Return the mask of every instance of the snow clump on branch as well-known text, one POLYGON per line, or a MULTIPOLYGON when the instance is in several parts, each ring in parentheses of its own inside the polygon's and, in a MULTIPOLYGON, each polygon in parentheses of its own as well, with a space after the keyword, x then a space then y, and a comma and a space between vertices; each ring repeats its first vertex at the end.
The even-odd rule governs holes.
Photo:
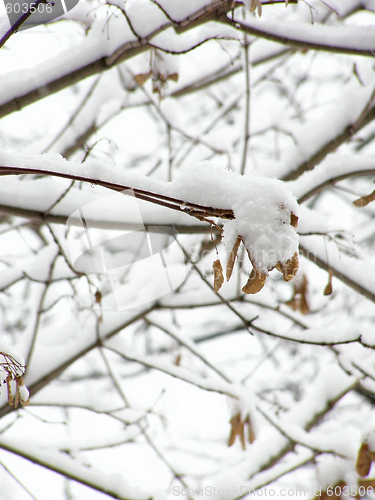
MULTIPOLYGON (((285 282, 291 280, 298 270, 298 236, 296 230, 298 219, 298 205, 296 199, 288 190, 282 181, 253 175, 240 175, 228 169, 205 162, 183 168, 178 178, 173 181, 173 193, 187 202, 223 209, 232 209, 234 216, 234 220, 224 220, 222 241, 226 250, 226 279, 230 279, 239 246, 243 242, 253 267, 249 280, 243 288, 244 293, 256 293, 261 290, 270 270, 276 268, 283 274, 285 282)), ((215 276, 215 292, 219 289, 223 281, 221 266, 214 264, 215 276)))

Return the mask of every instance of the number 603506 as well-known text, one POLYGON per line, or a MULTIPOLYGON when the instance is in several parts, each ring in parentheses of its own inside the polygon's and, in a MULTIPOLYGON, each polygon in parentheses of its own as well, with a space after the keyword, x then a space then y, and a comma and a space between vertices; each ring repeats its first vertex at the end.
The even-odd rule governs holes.
POLYGON ((37 12, 41 14, 44 13, 52 13, 52 3, 39 3, 36 7, 35 3, 31 5, 27 3, 6 3, 6 11, 8 14, 13 13, 17 14, 20 13, 26 13, 30 12, 33 13, 37 12))

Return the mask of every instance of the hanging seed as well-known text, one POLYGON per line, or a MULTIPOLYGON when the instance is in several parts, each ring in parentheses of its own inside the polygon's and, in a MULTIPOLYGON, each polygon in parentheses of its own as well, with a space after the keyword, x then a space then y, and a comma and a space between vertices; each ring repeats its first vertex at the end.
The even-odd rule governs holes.
POLYGON ((297 272, 299 267, 298 254, 296 251, 295 254, 289 259, 284 263, 278 262, 276 266, 276 269, 283 274, 284 281, 290 281, 295 276, 297 272))
POLYGON ((353 201, 353 204, 358 207, 363 207, 367 205, 371 202, 375 200, 375 189, 373 192, 368 195, 360 197, 360 198, 353 201))
POLYGON ((298 226, 298 222, 299 218, 293 213, 291 213, 290 220, 290 224, 295 228, 299 227, 298 226))
POLYGON ((6 379, 7 387, 7 391, 8 401, 9 405, 13 406, 14 402, 14 397, 12 393, 11 388, 10 381, 11 383, 12 378, 9 374, 6 379))
POLYGON ((252 444, 255 440, 255 435, 252 423, 249 415, 247 418, 246 422, 245 422, 248 426, 248 439, 250 444, 252 444))
POLYGON ((244 287, 242 289, 243 292, 247 294, 254 294, 259 292, 263 287, 264 286, 267 275, 257 270, 253 267, 253 268, 250 275, 248 280, 244 287))
POLYGON ((236 257, 238 252, 239 247, 242 240, 240 236, 239 235, 234 246, 232 250, 227 264, 226 273, 226 279, 228 282, 232 274, 236 257))
POLYGON ((331 269, 329 269, 329 275, 328 282, 324 290, 324 296, 331 295, 333 290, 332 287, 332 278, 333 274, 331 269))
POLYGON ((358 474, 362 477, 364 477, 368 475, 370 471, 371 465, 371 459, 369 455, 369 445, 366 443, 362 443, 361 447, 358 453, 356 464, 356 470, 358 474))
POLYGON ((217 259, 217 260, 213 262, 214 280, 214 291, 217 293, 220 289, 224 281, 223 271, 221 263, 219 259, 217 259))

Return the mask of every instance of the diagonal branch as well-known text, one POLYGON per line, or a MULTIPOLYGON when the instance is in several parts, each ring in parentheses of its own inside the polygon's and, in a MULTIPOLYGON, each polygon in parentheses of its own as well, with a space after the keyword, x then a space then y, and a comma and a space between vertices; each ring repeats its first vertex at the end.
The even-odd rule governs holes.
MULTIPOLYGON (((56 77, 51 68, 57 65, 50 60, 45 62, 45 68, 49 70, 51 77, 49 81, 47 80, 42 89, 38 87, 14 98, 0 105, 0 118, 1 118, 15 111, 18 111, 27 106, 59 91, 76 84, 81 81, 89 77, 108 70, 129 59, 150 49, 149 42, 158 35, 166 30, 174 27, 178 33, 182 33, 207 22, 216 20, 219 14, 231 10, 233 4, 233 0, 217 0, 209 3, 184 20, 179 23, 168 21, 157 29, 141 39, 133 40, 124 44, 108 56, 101 57, 81 67, 79 67, 61 76, 56 77)), ((85 58, 85 52, 82 53, 83 61, 85 58)))
POLYGON ((287 181, 295 180, 299 177, 306 171, 312 170, 317 165, 322 162, 325 157, 338 149, 341 145, 350 140, 352 136, 375 119, 375 105, 369 109, 366 109, 366 113, 362 116, 361 114, 361 120, 348 126, 338 135, 328 142, 316 153, 306 161, 298 166, 297 168, 283 177, 282 180, 287 181))
POLYGON ((20 18, 16 21, 0 39, 0 48, 2 48, 9 38, 15 33, 19 30, 19 29, 27 20, 37 9, 40 4, 48 4, 48 0, 37 0, 29 6, 27 12, 22 14, 20 18))
POLYGON ((250 35, 262 38, 288 46, 302 50, 314 50, 342 54, 358 55, 374 57, 374 47, 371 47, 371 43, 366 44, 365 34, 361 36, 364 48, 360 48, 350 44, 352 30, 349 30, 346 38, 342 33, 338 34, 337 38, 332 37, 332 27, 328 26, 320 26, 328 31, 323 32, 307 24, 302 24, 300 30, 291 30, 291 23, 277 23, 253 21, 242 22, 239 18, 229 18, 225 12, 220 15, 219 22, 230 26, 238 30, 250 35), (323 43, 321 40, 325 37, 329 42, 323 43))
MULTIPOLYGON (((101 346, 103 341, 113 337, 122 330, 126 328, 130 325, 136 322, 150 312, 155 309, 155 305, 151 305, 137 313, 133 316, 120 323, 110 330, 104 333, 100 338, 86 344, 86 345, 79 349, 70 357, 66 359, 62 359, 61 363, 51 369, 51 371, 43 375, 32 383, 28 385, 30 395, 34 395, 59 376, 70 366, 76 361, 84 356, 96 348, 101 346)), ((2 407, 0 407, 0 418, 14 410, 14 408, 7 403, 2 407)))
POLYGON ((332 272, 332 275, 354 290, 362 295, 372 302, 375 302, 375 294, 370 290, 361 285, 360 283, 352 279, 349 275, 345 273, 345 264, 343 264, 341 270, 330 263, 327 262, 317 255, 315 251, 313 252, 309 250, 307 246, 300 244, 299 249, 300 253, 306 258, 321 268, 332 272))
POLYGON ((163 206, 189 215, 201 220, 208 216, 229 219, 233 219, 234 215, 232 209, 221 209, 210 207, 188 202, 185 200, 175 198, 165 195, 107 181, 63 172, 51 171, 43 169, 6 166, 0 166, 0 175, 10 175, 31 174, 48 175, 55 176, 77 181, 86 182, 104 187, 119 192, 130 190, 134 191, 134 196, 139 199, 163 206))
POLYGON ((28 446, 20 440, 9 439, 5 437, 1 437, 0 442, 0 448, 20 457, 24 458, 43 467, 48 470, 56 472, 65 477, 73 480, 97 491, 119 500, 131 500, 132 497, 145 500, 152 498, 151 495, 143 491, 128 486, 125 480, 120 482, 115 482, 109 477, 98 469, 94 470, 86 467, 65 453, 61 453, 54 450, 39 448, 28 446))

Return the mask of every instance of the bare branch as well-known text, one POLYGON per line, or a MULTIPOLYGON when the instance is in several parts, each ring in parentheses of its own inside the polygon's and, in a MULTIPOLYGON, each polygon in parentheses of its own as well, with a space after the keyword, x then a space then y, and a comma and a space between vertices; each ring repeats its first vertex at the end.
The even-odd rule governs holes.
MULTIPOLYGON (((125 44, 116 50, 110 55, 96 60, 71 72, 54 79, 48 82, 41 88, 34 89, 21 96, 18 96, 5 103, 0 106, 0 118, 19 110, 45 97, 77 83, 93 75, 106 71, 127 60, 150 49, 149 42, 159 34, 176 25, 169 21, 145 37, 140 40, 134 40, 125 44)), ((209 5, 193 14, 183 21, 179 22, 176 29, 178 33, 182 33, 202 24, 216 19, 219 12, 226 12, 232 8, 232 0, 216 0, 209 5)), ((46 61, 46 67, 49 67, 49 61, 46 61)))
POLYGON ((254 23, 248 24, 240 21, 238 18, 234 19, 228 17, 226 13, 222 13, 219 18, 218 21, 234 28, 247 34, 263 38, 295 48, 302 50, 311 50, 324 51, 333 53, 359 55, 371 57, 374 57, 374 50, 369 48, 365 49, 358 48, 349 44, 347 39, 344 43, 335 43, 334 40, 331 44, 318 42, 318 37, 314 36, 316 41, 311 41, 306 37, 294 38, 289 34, 287 25, 283 31, 282 24, 278 31, 280 33, 275 33, 271 26, 267 28, 259 24, 254 23))

